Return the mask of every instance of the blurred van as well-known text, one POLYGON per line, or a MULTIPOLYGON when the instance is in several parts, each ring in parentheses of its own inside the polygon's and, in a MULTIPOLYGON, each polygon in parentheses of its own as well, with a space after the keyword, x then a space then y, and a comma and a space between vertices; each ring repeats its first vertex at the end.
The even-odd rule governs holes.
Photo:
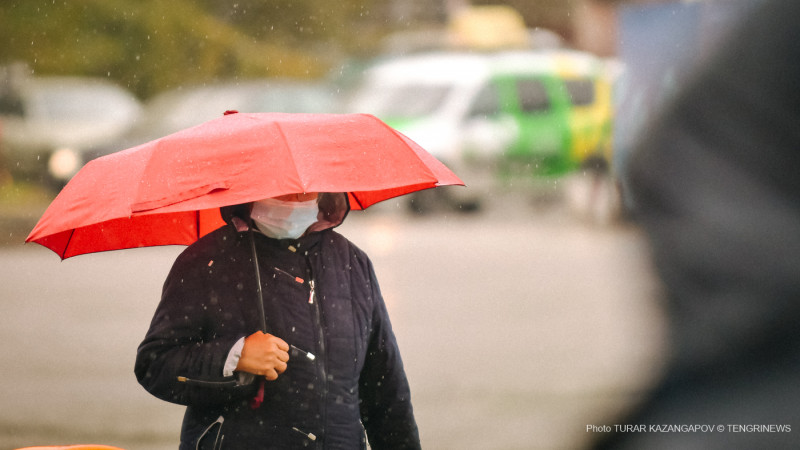
MULTIPOLYGON (((492 53, 465 53, 438 52, 414 55, 381 61, 366 70, 362 83, 349 104, 350 111, 374 114, 418 143, 454 170, 467 183, 467 188, 436 189, 447 196, 444 201, 464 211, 479 208, 481 199, 495 187, 530 181, 543 177, 561 176, 586 164, 602 166, 610 159, 612 121, 611 72, 606 61, 586 53, 566 50, 512 50, 492 53)), ((411 199, 417 211, 432 207, 423 196, 434 194, 423 193, 411 199)))

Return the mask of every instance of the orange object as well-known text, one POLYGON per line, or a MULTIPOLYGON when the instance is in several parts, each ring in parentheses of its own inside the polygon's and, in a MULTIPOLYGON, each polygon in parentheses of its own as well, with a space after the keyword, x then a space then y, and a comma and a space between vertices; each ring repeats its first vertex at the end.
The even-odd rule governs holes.
POLYGON ((112 446, 102 445, 82 444, 84 445, 53 446, 40 446, 19 448, 15 450, 126 450, 121 448, 112 446))

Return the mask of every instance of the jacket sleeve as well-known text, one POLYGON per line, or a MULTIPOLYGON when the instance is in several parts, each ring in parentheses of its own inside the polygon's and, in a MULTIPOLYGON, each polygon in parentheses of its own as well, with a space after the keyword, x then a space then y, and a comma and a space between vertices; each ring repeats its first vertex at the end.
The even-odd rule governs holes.
POLYGON ((246 398, 255 392, 255 385, 240 385, 235 376, 223 377, 223 370, 231 348, 243 335, 216 336, 214 319, 209 314, 209 306, 203 299, 209 295, 202 270, 194 269, 191 264, 179 257, 165 282, 161 299, 144 340, 139 346, 134 370, 140 384, 154 396, 170 402, 191 406, 212 406, 227 403, 234 399, 246 398))
POLYGON ((372 265, 368 263, 369 276, 373 303, 373 316, 365 363, 360 375, 359 383, 361 418, 366 429, 371 449, 421 449, 418 431, 412 408, 409 385, 407 380, 396 339, 393 333, 387 310, 379 289, 372 265))

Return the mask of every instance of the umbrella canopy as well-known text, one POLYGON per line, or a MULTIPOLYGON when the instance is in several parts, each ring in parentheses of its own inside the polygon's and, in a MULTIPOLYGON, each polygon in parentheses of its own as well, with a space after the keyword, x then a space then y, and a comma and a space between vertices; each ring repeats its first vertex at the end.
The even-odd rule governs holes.
POLYGON ((56 252, 62 259, 91 252, 159 245, 188 245, 224 224, 218 208, 286 194, 309 192, 347 192, 352 209, 363 209, 378 202, 415 191, 445 185, 464 185, 460 179, 421 147, 374 116, 362 114, 227 113, 221 117, 133 148, 93 160, 81 169, 52 202, 25 241, 38 243, 56 252))

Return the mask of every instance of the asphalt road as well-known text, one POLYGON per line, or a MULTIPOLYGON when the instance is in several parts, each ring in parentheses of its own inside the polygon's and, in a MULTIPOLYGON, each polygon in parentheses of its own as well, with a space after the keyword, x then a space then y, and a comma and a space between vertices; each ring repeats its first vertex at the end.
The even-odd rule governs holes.
MULTIPOLYGON (((658 373, 662 351, 663 324, 657 301, 658 285, 653 276, 642 237, 635 227, 618 223, 598 225, 579 220, 559 207, 533 207, 526 201, 508 196, 478 215, 440 214, 419 218, 407 216, 397 202, 388 202, 368 212, 354 212, 339 230, 372 257, 403 353, 424 448, 433 449, 538 449, 583 448, 593 436, 585 430, 588 424, 614 424, 616 414, 633 403, 658 373)), ((144 334, 160 294, 161 284, 180 247, 130 250, 78 257, 64 261, 37 245, 12 245, 0 248, 0 405, 0 448, 56 444, 95 443, 119 446, 131 450, 175 449, 183 408, 152 398, 136 382, 132 370, 136 347, 144 334)))

